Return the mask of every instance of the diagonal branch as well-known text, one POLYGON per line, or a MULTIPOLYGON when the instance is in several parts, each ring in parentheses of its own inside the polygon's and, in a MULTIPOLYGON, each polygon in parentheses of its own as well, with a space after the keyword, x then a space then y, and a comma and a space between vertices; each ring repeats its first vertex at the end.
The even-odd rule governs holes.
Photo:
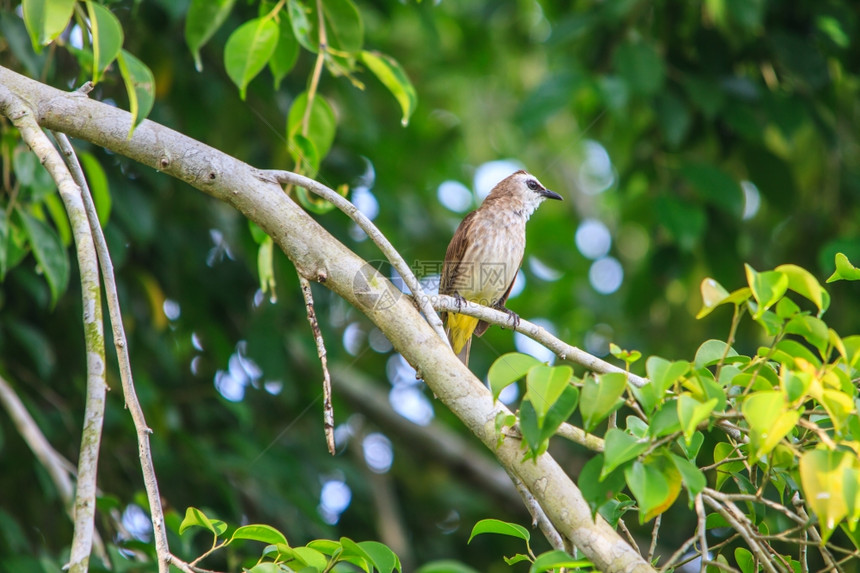
POLYGON ((74 236, 82 288, 83 320, 87 358, 87 390, 74 510, 74 528, 69 567, 72 573, 87 572, 93 542, 98 460, 104 415, 106 390, 105 373, 105 352, 102 307, 97 258, 80 189, 74 181, 61 156, 36 121, 33 111, 22 99, 13 95, 0 81, 0 113, 7 116, 18 129, 22 137, 37 156, 56 183, 68 214, 74 236))

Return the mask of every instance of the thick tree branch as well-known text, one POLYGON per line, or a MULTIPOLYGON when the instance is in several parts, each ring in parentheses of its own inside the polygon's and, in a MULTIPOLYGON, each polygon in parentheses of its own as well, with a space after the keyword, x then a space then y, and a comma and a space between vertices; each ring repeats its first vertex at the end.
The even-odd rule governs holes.
POLYGON ((0 81, 0 113, 8 117, 18 129, 22 138, 30 147, 55 181, 69 217, 74 238, 81 279, 84 329, 87 358, 87 392, 74 511, 74 529, 69 568, 72 573, 87 572, 93 541, 98 459, 104 415, 106 390, 105 373, 105 354, 102 307, 97 257, 80 189, 74 181, 61 156, 38 124, 31 107, 17 94, 13 94, 4 81, 0 81))
POLYGON ((29 102, 42 126, 82 138, 184 181, 215 198, 232 205, 269 234, 304 276, 319 280, 375 323, 410 364, 420 371, 435 395, 493 452, 506 469, 517 475, 534 495, 559 533, 573 541, 601 570, 609 572, 652 572, 651 566, 600 517, 593 521, 589 506, 568 475, 549 454, 524 464, 519 440, 504 438, 500 442, 494 426, 497 414, 511 414, 508 409, 494 402, 488 390, 460 361, 405 296, 392 300, 392 291, 399 293, 390 282, 326 231, 282 192, 281 187, 264 173, 225 154, 153 122, 144 120, 127 140, 131 119, 128 113, 79 96, 67 94, 35 82, 1 67, 0 82, 29 102))

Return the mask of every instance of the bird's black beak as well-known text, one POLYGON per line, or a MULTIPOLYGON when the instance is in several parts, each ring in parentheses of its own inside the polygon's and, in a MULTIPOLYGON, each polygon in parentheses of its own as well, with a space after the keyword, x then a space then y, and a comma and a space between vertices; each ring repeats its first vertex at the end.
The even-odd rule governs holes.
POLYGON ((544 189, 538 192, 544 197, 548 199, 563 200, 562 196, 557 193, 547 189, 544 189))

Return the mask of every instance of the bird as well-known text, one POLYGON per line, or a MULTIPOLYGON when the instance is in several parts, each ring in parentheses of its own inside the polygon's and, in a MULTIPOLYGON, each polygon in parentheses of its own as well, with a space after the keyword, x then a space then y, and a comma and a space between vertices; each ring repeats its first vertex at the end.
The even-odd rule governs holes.
MULTIPOLYGON (((544 187, 535 176, 521 169, 497 183, 478 208, 467 215, 457 228, 447 248, 440 279, 439 292, 456 298, 459 303, 467 301, 492 307, 507 313, 516 325, 520 318, 504 306, 523 260, 526 239, 525 230, 527 221, 545 199, 562 200, 562 196, 544 187)), ((446 333, 454 351, 463 363, 468 366, 472 335, 480 336, 488 329, 488 323, 463 314, 448 312, 443 317, 446 322, 446 333)))

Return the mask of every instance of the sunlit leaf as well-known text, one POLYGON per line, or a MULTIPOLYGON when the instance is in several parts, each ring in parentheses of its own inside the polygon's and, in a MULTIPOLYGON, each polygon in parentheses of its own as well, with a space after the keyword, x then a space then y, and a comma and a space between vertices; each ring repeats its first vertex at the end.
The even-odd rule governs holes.
POLYGON ((854 266, 849 260, 847 256, 842 253, 837 253, 835 257, 835 263, 836 269, 832 275, 828 278, 826 282, 829 283, 839 280, 848 280, 852 281, 856 280, 860 280, 860 268, 854 266))
POLYGON ((580 402, 580 409, 586 430, 590 431, 610 414, 623 404, 622 396, 627 386, 627 376, 622 373, 611 373, 593 377, 587 375, 583 380, 583 385, 580 402))
POLYGON ((754 297, 758 304, 758 308, 753 318, 760 318, 764 312, 777 302, 785 293, 789 284, 788 275, 777 271, 756 272, 748 263, 745 267, 748 283, 754 297))
POLYGON ((471 532, 468 543, 476 536, 480 534, 491 533, 515 537, 523 540, 527 542, 530 540, 530 534, 527 529, 517 524, 494 519, 483 519, 475 524, 471 532))
POLYGON ((602 479, 624 463, 634 459, 640 454, 646 451, 650 444, 650 440, 644 439, 638 439, 619 429, 612 428, 607 431, 605 436, 604 459, 604 465, 600 474, 602 479))
POLYGON ((819 519, 821 530, 822 542, 826 542, 841 520, 848 514, 849 510, 844 492, 844 484, 845 470, 851 468, 857 469, 856 457, 846 452, 816 449, 805 452, 800 458, 799 471, 805 500, 819 519))
POLYGON ((54 40, 65 30, 72 16, 76 0, 23 0, 22 7, 25 24, 30 36, 33 47, 37 52, 41 51, 42 46, 49 44, 54 40))
POLYGON ((503 355, 496 359, 490 367, 487 376, 494 400, 497 400, 499 395, 504 388, 524 377, 531 368, 542 365, 539 360, 531 356, 521 353, 512 352, 503 355))
POLYGON ((268 525, 262 524, 255 524, 238 527, 230 539, 244 539, 258 541, 270 544, 281 544, 288 545, 287 540, 283 533, 268 525))
POLYGON ((417 104, 417 93, 406 73, 397 61, 390 56, 378 52, 365 50, 360 53, 360 59, 367 67, 393 95, 400 105, 402 113, 401 122, 403 126, 408 125, 409 119, 414 111, 417 104))
POLYGON ((150 69, 141 61, 125 50, 121 50, 118 59, 119 68, 125 84, 130 104, 130 112, 132 116, 132 125, 128 133, 129 140, 133 133, 133 129, 145 119, 151 110, 155 100, 155 79, 150 69))
POLYGON ((93 38, 93 53, 94 57, 93 74, 93 83, 97 84, 101 77, 102 72, 119 56, 124 39, 124 33, 120 22, 112 12, 103 6, 91 0, 87 0, 86 4, 93 38))
POLYGON ((234 31, 228 39, 224 49, 224 62, 228 76, 239 89, 241 100, 245 100, 248 84, 266 66, 276 49, 280 32, 277 24, 269 18, 256 18, 246 22, 234 31))

